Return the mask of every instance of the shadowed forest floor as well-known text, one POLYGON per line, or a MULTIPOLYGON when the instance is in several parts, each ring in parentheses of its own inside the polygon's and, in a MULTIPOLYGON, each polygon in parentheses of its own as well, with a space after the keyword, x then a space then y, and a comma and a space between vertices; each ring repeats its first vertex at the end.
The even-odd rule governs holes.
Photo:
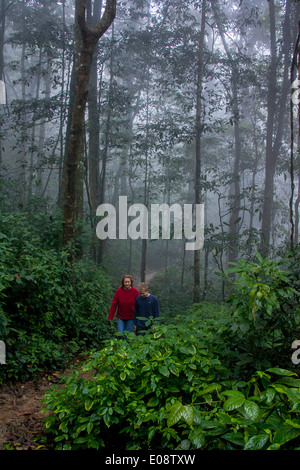
POLYGON ((0 386, 0 450, 52 450, 42 444, 41 440, 44 435, 43 421, 47 415, 41 412, 43 408, 41 401, 47 391, 54 384, 59 382, 62 377, 71 373, 73 367, 78 367, 83 358, 81 357, 73 360, 68 368, 55 372, 42 374, 36 381, 27 381, 24 383, 6 383, 0 386))

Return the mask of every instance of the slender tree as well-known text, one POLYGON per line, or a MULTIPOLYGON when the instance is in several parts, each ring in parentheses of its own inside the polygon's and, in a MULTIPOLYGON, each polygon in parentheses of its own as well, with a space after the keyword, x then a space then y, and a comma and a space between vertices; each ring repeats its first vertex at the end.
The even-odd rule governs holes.
POLYGON ((290 31, 291 0, 286 0, 285 16, 283 24, 283 35, 282 39, 283 49, 283 63, 282 82, 279 95, 275 92, 279 88, 277 72, 279 61, 277 47, 275 7, 274 0, 269 0, 270 36, 270 60, 268 74, 268 84, 267 107, 268 111, 267 122, 266 145, 265 177, 264 194, 262 214, 262 231, 260 251, 264 256, 268 256, 269 252, 270 239, 272 224, 272 220, 274 216, 274 182, 277 162, 281 146, 287 108, 287 98, 289 90, 289 75, 291 40, 290 31))
POLYGON ((230 49, 226 39, 218 8, 218 4, 216 1, 212 1, 211 3, 217 25, 221 38, 231 69, 231 107, 233 119, 234 133, 234 154, 233 177, 233 181, 231 187, 231 195, 233 200, 229 222, 229 230, 231 241, 229 247, 228 262, 235 262, 237 258, 238 252, 237 248, 238 244, 238 239, 239 227, 238 223, 240 210, 240 175, 241 149, 240 122, 240 115, 238 99, 238 78, 239 74, 238 65, 230 49))
MULTIPOLYGON (((196 130, 195 163, 195 204, 202 204, 201 178, 202 164, 201 147, 202 125, 201 121, 202 117, 202 98, 203 76, 203 60, 204 52, 205 30, 206 6, 206 0, 202 2, 201 24, 198 47, 197 81, 196 106, 196 130)), ((194 287, 193 302, 200 302, 200 250, 194 250, 194 287)))
MULTIPOLYGON (((5 32, 6 12, 6 0, 1 0, 0 9, 1 7, 0 15, 1 13, 1 18, 0 20, 1 24, 0 35, 0 80, 3 80, 4 76, 4 53, 3 55, 4 49, 5 32)), ((0 166, 2 162, 2 111, 1 109, 0 122, 0 166)))
POLYGON ((63 244, 74 243, 76 232, 76 222, 79 216, 78 209, 82 207, 83 184, 83 153, 85 110, 88 97, 88 89, 90 77, 91 64, 95 47, 99 40, 107 30, 115 18, 116 10, 116 0, 107 0, 104 13, 102 17, 94 27, 88 27, 86 19, 86 0, 76 0, 75 5, 75 92, 72 116, 71 121, 69 139, 66 152, 66 178, 65 183, 64 216, 63 244))

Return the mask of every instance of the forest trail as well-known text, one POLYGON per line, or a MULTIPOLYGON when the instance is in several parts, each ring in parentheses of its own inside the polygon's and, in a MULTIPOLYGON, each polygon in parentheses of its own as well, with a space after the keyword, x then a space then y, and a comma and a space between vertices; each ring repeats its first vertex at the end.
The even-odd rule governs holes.
MULTIPOLYGON (((0 450, 49 450, 41 441, 44 435, 43 422, 46 416, 42 411, 43 407, 41 401, 44 396, 51 386, 58 383, 62 377, 71 373, 74 367, 79 367, 84 357, 80 356, 80 358, 76 358, 64 369, 54 372, 44 373, 36 381, 30 380, 25 382, 9 383, 4 383, 0 388, 0 450)), ((149 283, 156 273, 156 271, 149 271, 146 275, 146 282, 149 283)), ((135 286, 141 281, 135 277, 135 286)))
MULTIPOLYGON (((145 281, 146 283, 150 283, 151 279, 157 274, 157 271, 147 271, 145 277, 145 281)), ((136 288, 141 281, 141 277, 140 275, 136 275, 135 277, 134 275, 134 285, 136 288)))
POLYGON ((41 438, 43 434, 42 423, 45 416, 42 412, 41 400, 53 382, 46 377, 43 377, 36 382, 30 381, 24 383, 8 384, 2 385, 0 389, 0 450, 35 450, 39 445, 36 440, 41 438))
POLYGON ((82 362, 82 357, 75 359, 64 369, 54 372, 42 374, 36 381, 29 380, 23 383, 6 383, 0 386, 0 450, 51 450, 40 441, 44 435, 43 422, 47 414, 42 413, 43 407, 41 400, 53 384, 57 384, 63 376, 70 374, 74 368, 78 367, 82 362))

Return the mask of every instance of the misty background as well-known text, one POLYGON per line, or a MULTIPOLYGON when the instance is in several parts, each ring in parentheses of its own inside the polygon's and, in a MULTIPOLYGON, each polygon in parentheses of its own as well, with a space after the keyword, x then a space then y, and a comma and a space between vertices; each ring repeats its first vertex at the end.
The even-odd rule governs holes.
MULTIPOLYGON (((117 288, 122 273, 132 273, 136 285, 141 280, 149 281, 151 289, 161 300, 166 313, 201 300, 224 300, 227 294, 224 270, 242 259, 254 259, 257 251, 264 257, 275 258, 298 245, 299 221, 300 175, 297 148, 299 144, 299 109, 296 98, 291 102, 292 93, 298 90, 291 85, 300 75, 297 67, 300 3, 293 0, 278 1, 234 0, 225 1, 132 0, 118 2, 115 20, 95 47, 89 80, 88 100, 85 115, 85 132, 79 167, 76 243, 76 256, 92 261, 105 270, 117 288), (203 249, 194 253, 185 250, 186 240, 99 240, 96 236, 96 207, 105 202, 117 206, 119 195, 127 196, 129 204, 188 204, 203 203, 205 210, 205 241, 203 249)), ((0 106, 0 206, 4 214, 24 214, 29 220, 42 226, 45 219, 52 230, 44 236, 63 243, 62 227, 66 194, 66 152, 74 92, 74 39, 75 5, 73 1, 1 0, 0 75, 6 86, 6 104, 0 106)), ((87 0, 86 20, 91 27, 99 21, 105 6, 101 0, 87 0)))

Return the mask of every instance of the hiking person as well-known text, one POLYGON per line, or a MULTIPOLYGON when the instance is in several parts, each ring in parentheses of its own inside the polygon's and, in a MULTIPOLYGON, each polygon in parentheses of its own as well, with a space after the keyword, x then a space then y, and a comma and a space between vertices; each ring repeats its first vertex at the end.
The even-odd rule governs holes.
POLYGON ((144 335, 146 331, 150 328, 155 328, 153 323, 146 325, 147 320, 142 320, 136 317, 144 317, 150 319, 152 316, 154 320, 160 316, 160 308, 158 300, 156 296, 149 293, 148 284, 143 282, 138 285, 139 296, 138 296, 135 301, 134 317, 135 331, 136 335, 144 335))
POLYGON ((133 279, 131 275, 127 274, 122 277, 120 287, 116 291, 113 298, 110 309, 108 317, 109 320, 112 321, 117 310, 117 331, 122 334, 124 334, 124 331, 133 332, 134 328, 134 313, 135 301, 139 294, 138 290, 133 286, 133 279))

